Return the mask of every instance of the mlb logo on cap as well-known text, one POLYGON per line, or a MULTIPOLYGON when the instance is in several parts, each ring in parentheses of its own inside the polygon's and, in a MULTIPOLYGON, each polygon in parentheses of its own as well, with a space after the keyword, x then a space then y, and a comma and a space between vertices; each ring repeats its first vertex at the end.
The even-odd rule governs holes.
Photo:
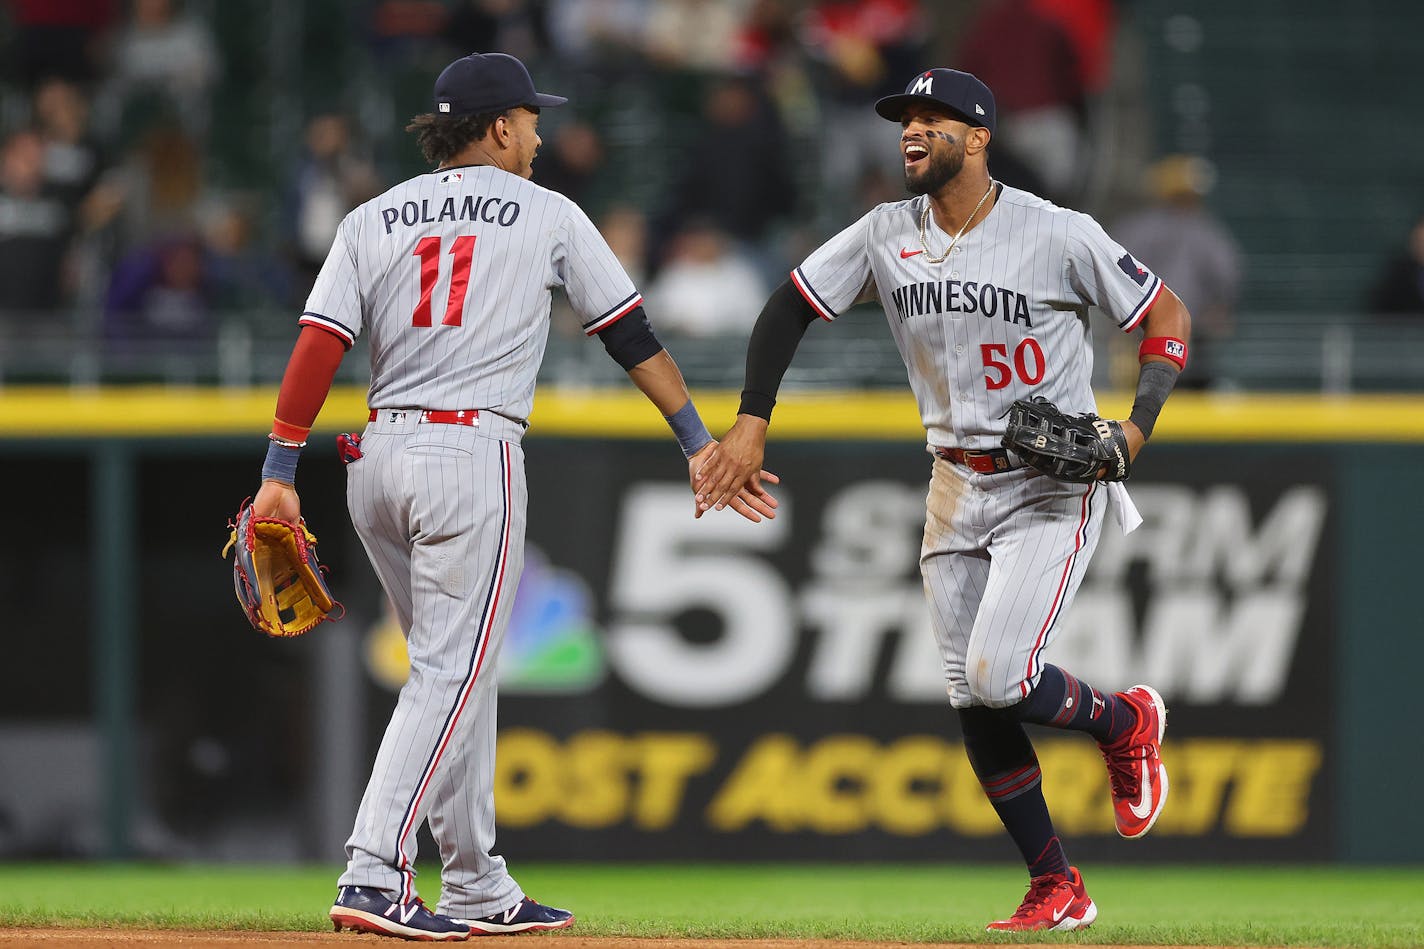
POLYGON ((537 92, 527 69, 518 58, 502 53, 475 53, 454 61, 445 68, 435 82, 434 96, 437 112, 455 117, 499 112, 519 106, 537 108, 561 105, 567 102, 567 98, 537 92))
POLYGON ((994 133, 996 112, 994 98, 987 85, 970 73, 948 68, 933 68, 917 76, 908 83, 903 94, 882 98, 876 104, 876 112, 886 119, 899 122, 906 107, 915 103, 933 104, 946 109, 968 125, 983 127, 994 133))

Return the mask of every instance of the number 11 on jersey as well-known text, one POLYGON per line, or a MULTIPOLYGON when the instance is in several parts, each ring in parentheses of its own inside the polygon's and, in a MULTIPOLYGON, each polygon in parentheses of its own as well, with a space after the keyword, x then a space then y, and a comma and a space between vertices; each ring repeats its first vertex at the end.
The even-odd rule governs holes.
MULTIPOLYGON (((449 252, 454 260, 448 296, 441 325, 460 326, 467 292, 474 248, 477 237, 473 235, 464 235, 454 238, 449 252)), ((432 326, 432 297, 439 274, 442 238, 438 236, 429 236, 420 239, 413 254, 420 259, 420 278, 421 296, 413 314, 413 325, 419 327, 432 326)))

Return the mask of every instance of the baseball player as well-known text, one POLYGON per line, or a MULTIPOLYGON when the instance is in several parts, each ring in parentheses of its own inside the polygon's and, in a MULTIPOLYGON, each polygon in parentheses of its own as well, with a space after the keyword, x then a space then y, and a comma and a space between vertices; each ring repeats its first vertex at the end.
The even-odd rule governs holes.
MULTIPOLYGON (((596 335, 670 424, 690 465, 699 464, 715 445, 699 418, 676 364, 654 337, 633 284, 585 214, 567 198, 530 183, 540 110, 568 100, 537 92, 524 64, 507 54, 466 55, 447 66, 434 85, 434 112, 416 117, 409 127, 436 170, 404 182, 352 211, 344 220, 300 318, 300 332, 281 386, 255 513, 295 519, 301 511, 294 484, 297 459, 344 353, 364 330, 371 350, 370 420, 362 435, 340 438, 352 520, 409 643, 410 672, 382 741, 347 846, 347 865, 330 915, 337 927, 425 941, 567 927, 573 915, 528 898, 492 849, 495 833, 492 785, 496 739, 496 663, 522 568, 527 499, 521 444, 549 331, 551 288, 562 286, 587 335, 596 335), (426 819, 440 850, 442 895, 436 913, 423 906, 415 887, 416 833, 426 819)), ((775 499, 758 487, 740 493, 731 506, 751 521, 774 516, 775 499)))
POLYGON ((806 327, 819 318, 828 322, 860 299, 877 294, 906 365, 933 457, 920 566, 952 704, 958 713, 967 755, 988 797, 1029 867, 1029 893, 1013 916, 989 924, 989 930, 1076 929, 1091 925, 1097 912, 1054 829, 1040 787, 1039 767, 1023 723, 1084 731, 1097 739, 1107 764, 1118 832, 1132 839, 1148 832, 1162 809, 1169 783, 1158 754, 1166 715, 1160 696, 1147 685, 1107 694, 1043 659, 1059 618, 1072 600, 1097 542, 1110 495, 1126 528, 1137 518, 1119 484, 1069 484, 1039 473, 999 447, 1007 408, 1018 398, 1041 394, 1072 414, 1094 411, 1088 309, 1096 306, 1123 331, 1145 330, 1137 398, 1124 427, 1132 457, 1141 449, 1186 357, 1190 317, 1176 296, 1103 231, 1092 218, 991 180, 985 157, 996 123, 991 90, 969 73, 938 67, 913 78, 904 93, 878 101, 878 114, 899 124, 908 200, 880 205, 813 252, 769 298, 750 337, 745 386, 736 423, 697 475, 699 503, 721 508, 743 484, 755 486, 776 391, 806 327))

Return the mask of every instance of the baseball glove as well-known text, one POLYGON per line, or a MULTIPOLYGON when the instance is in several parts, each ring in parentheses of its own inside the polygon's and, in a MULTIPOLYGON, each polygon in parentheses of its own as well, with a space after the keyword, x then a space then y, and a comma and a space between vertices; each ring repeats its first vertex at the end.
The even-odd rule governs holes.
POLYGON ((1120 424, 1089 413, 1073 416, 1064 414, 1049 400, 1040 396, 1016 400, 1007 412, 1008 422, 1001 444, 1025 463, 1061 481, 1088 484, 1096 480, 1123 481, 1129 476, 1131 464, 1127 441, 1120 424))
POLYGON ((296 523, 274 517, 255 516, 249 500, 243 504, 234 521, 229 522, 231 534, 222 556, 234 549, 234 582, 237 598, 252 626, 274 637, 291 637, 303 634, 324 620, 341 618, 328 614, 342 606, 332 598, 315 553, 316 538, 302 520, 296 523))

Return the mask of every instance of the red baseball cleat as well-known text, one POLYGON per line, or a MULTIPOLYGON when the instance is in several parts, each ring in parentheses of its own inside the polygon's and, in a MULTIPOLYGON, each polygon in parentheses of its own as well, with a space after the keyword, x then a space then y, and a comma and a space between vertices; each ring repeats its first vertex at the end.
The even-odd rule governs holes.
POLYGON ((1109 745, 1098 744, 1107 766, 1118 834, 1127 839, 1141 837, 1151 829, 1162 809, 1168 794, 1168 776, 1160 758, 1160 745, 1166 726, 1166 708, 1160 696, 1151 686, 1140 685, 1115 695, 1131 705, 1138 714, 1138 724, 1124 737, 1109 745))
POLYGON ((1066 874, 1047 874, 1031 878, 1028 893, 1020 906, 1010 918, 989 923, 985 929, 990 932, 1043 930, 1068 931, 1087 928, 1095 921, 1097 914, 1096 906, 1086 893, 1078 868, 1070 867, 1066 874))

